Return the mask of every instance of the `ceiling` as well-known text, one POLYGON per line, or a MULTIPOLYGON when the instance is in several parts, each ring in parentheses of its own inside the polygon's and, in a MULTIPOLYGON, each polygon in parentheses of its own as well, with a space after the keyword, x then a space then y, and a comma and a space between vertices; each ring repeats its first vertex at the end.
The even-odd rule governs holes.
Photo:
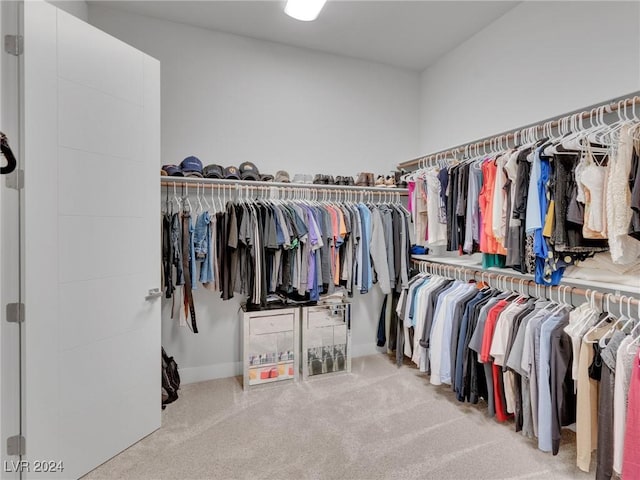
POLYGON ((89 3, 103 4, 112 8, 209 29, 230 33, 377 62, 418 71, 422 71, 445 53, 451 50, 504 14, 520 2, 506 1, 353 1, 329 0, 315 22, 301 22, 284 15, 284 1, 152 1, 93 1, 89 3))

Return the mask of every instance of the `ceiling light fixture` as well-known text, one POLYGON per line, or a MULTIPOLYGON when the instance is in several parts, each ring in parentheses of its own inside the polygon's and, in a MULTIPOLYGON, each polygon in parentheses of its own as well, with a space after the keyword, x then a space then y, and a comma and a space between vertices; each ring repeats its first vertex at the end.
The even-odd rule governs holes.
POLYGON ((312 21, 316 19, 324 6, 327 0, 288 0, 284 10, 286 14, 295 19, 302 21, 312 21))

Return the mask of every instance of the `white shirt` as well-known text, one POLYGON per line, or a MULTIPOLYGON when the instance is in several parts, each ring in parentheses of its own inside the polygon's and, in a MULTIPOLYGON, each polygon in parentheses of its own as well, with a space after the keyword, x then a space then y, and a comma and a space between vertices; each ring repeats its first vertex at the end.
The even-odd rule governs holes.
MULTIPOLYGON (((431 366, 431 372, 430 383, 434 385, 440 385, 446 376, 446 363, 443 359, 443 349, 450 348, 450 340, 446 346, 445 335, 445 323, 452 321, 452 306, 461 293, 468 291, 469 284, 463 282, 459 282, 440 295, 436 309, 430 334, 429 347, 429 354, 431 366)), ((449 354, 445 356, 449 359, 449 354)))
POLYGON ((637 348, 630 348, 631 353, 627 353, 628 345, 632 342, 632 338, 628 335, 621 343, 617 351, 614 394, 614 422, 613 426, 614 434, 614 449, 613 454, 614 458, 613 469, 617 474, 622 474, 624 443, 626 427, 628 399, 629 386, 631 375, 636 356, 637 348))
POLYGON ((493 193, 492 216, 492 232, 498 242, 504 246, 504 241, 506 234, 506 210, 507 206, 506 201, 506 193, 503 188, 506 182, 506 176, 504 170, 504 166, 507 160, 512 154, 507 153, 496 158, 496 163, 497 167, 493 193))
POLYGON ((606 217, 611 257, 614 263, 625 264, 633 263, 640 255, 640 242, 627 235, 630 221, 632 216, 631 203, 631 193, 628 180, 632 165, 633 143, 629 125, 625 125, 620 130, 617 154, 610 159, 610 170, 607 182, 605 195, 606 207, 606 217))
POLYGON ((425 178, 427 182, 427 205, 428 237, 427 245, 432 246, 441 246, 447 244, 447 224, 439 222, 440 198, 441 184, 437 176, 439 172, 435 169, 430 169, 425 172, 425 178))

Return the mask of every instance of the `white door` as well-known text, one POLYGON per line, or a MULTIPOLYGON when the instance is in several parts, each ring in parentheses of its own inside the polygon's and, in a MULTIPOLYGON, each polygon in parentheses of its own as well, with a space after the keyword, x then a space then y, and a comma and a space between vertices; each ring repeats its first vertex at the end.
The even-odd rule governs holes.
POLYGON ((158 181, 160 158, 160 62, 43 1, 26 1, 24 7, 24 108, 25 168, 24 237, 25 267, 25 366, 24 429, 27 461, 49 460, 62 462, 63 472, 35 474, 33 462, 27 478, 78 478, 161 426, 160 330, 160 299, 144 299, 150 289, 160 288, 160 189, 158 181))

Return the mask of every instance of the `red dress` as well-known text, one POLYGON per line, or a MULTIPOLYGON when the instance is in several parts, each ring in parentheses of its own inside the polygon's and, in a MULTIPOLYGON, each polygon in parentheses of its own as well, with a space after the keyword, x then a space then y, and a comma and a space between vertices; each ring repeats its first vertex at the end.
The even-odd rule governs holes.
POLYGON ((508 302, 504 300, 500 300, 496 305, 489 310, 485 324, 482 346, 480 354, 480 360, 484 363, 491 363, 493 375, 493 383, 494 399, 496 415, 496 421, 503 422, 512 417, 507 412, 502 379, 502 367, 494 364, 490 354, 490 350, 496 326, 500 313, 508 306, 508 302))

